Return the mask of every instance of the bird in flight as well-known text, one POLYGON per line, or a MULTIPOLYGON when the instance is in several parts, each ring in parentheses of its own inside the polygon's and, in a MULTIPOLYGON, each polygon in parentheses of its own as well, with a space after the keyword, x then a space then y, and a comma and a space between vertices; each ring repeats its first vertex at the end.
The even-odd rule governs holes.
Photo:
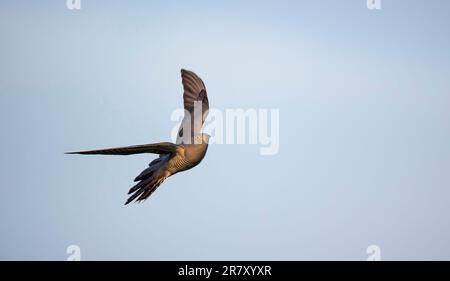
POLYGON ((126 155, 146 153, 150 153, 159 154, 159 157, 150 162, 149 167, 142 171, 135 179, 136 184, 127 193, 131 195, 125 203, 126 205, 134 200, 138 202, 145 200, 158 188, 165 179, 177 173, 191 169, 200 163, 204 157, 207 151, 210 136, 201 132, 202 127, 208 114, 209 108, 209 103, 205 86, 203 82, 194 72, 182 69, 181 74, 183 88, 184 116, 178 131, 176 143, 166 142, 94 150, 74 152, 68 152, 65 154, 102 155, 126 155))

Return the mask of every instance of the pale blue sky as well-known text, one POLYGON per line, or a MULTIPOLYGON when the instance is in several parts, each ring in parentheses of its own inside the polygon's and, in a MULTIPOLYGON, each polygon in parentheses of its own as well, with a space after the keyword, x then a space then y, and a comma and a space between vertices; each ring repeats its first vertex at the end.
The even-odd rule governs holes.
POLYGON ((382 0, 382 11, 367 10, 365 0, 333 1, 170 1, 82 1, 81 11, 68 11, 64 0, 42 1, 0 1, 0 122, 1 130, 0 259, 25 259, 66 260, 66 246, 76 244, 81 247, 82 259, 179 259, 346 259, 365 260, 367 245, 380 245, 382 259, 450 259, 450 121, 450 1, 382 0), (146 203, 122 206, 133 179, 152 159, 151 155, 120 157, 87 157, 63 155, 65 151, 170 140, 171 112, 182 105, 179 71, 182 67, 196 71, 206 82, 211 106, 215 108, 278 108, 280 112, 280 152, 274 156, 260 156, 257 145, 212 145, 204 161, 196 168, 168 179, 146 203))

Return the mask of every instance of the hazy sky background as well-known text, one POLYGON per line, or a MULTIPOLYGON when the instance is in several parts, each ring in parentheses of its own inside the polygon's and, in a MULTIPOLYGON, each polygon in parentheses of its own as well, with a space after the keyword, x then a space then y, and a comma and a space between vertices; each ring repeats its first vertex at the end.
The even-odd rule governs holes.
POLYGON ((366 260, 366 247, 372 244, 380 245, 382 259, 450 259, 450 1, 382 0, 382 11, 367 10, 365 0, 333 1, 169 1, 81 1, 81 11, 67 10, 65 0, 41 1, 0 1, 0 122, 1 130, 0 259, 35 259, 66 260, 66 246, 79 244, 83 260, 112 259, 216 259, 277 259, 345 259, 366 260), (166 141, 174 124, 169 118, 173 110, 182 106, 182 89, 179 71, 182 67, 196 71, 206 82, 211 108, 278 108, 280 112, 280 150, 276 156, 261 156, 257 145, 211 145, 203 162, 193 170, 170 178, 143 204, 123 205, 132 180, 153 159, 152 155, 127 156, 64 156, 65 151, 166 141))

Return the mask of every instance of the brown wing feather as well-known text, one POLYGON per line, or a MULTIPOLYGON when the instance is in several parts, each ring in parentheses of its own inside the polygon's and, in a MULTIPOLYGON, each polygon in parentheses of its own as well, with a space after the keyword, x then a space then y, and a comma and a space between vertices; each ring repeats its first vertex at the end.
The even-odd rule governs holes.
POLYGON ((181 71, 182 81, 184 92, 183 96, 184 104, 184 108, 190 112, 193 112, 194 108, 194 102, 200 100, 204 102, 203 107, 205 110, 209 110, 209 104, 208 100, 203 98, 207 97, 207 93, 206 88, 203 82, 194 72, 182 69, 181 71))
POLYGON ((191 127, 191 137, 200 133, 199 128, 194 128, 195 117, 194 114, 194 104, 197 100, 202 102, 202 108, 201 117, 202 119, 200 123, 202 126, 208 114, 209 108, 209 100, 208 100, 206 88, 203 82, 194 72, 183 69, 181 71, 182 82, 184 91, 183 95, 184 109, 190 114, 190 118, 185 117, 183 120, 178 133, 178 137, 177 144, 183 136, 183 127, 186 122, 190 119, 191 127))

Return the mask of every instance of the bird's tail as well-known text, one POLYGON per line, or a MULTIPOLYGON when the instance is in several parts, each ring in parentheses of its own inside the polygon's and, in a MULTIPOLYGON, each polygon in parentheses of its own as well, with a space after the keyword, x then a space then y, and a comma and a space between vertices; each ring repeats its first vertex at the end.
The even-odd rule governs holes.
POLYGON ((175 152, 176 148, 176 144, 165 142, 161 143, 149 144, 140 145, 136 145, 123 147, 111 148, 95 150, 84 151, 74 152, 67 152, 64 154, 72 154, 95 155, 99 154, 104 155, 125 155, 146 153, 165 154, 175 152))

